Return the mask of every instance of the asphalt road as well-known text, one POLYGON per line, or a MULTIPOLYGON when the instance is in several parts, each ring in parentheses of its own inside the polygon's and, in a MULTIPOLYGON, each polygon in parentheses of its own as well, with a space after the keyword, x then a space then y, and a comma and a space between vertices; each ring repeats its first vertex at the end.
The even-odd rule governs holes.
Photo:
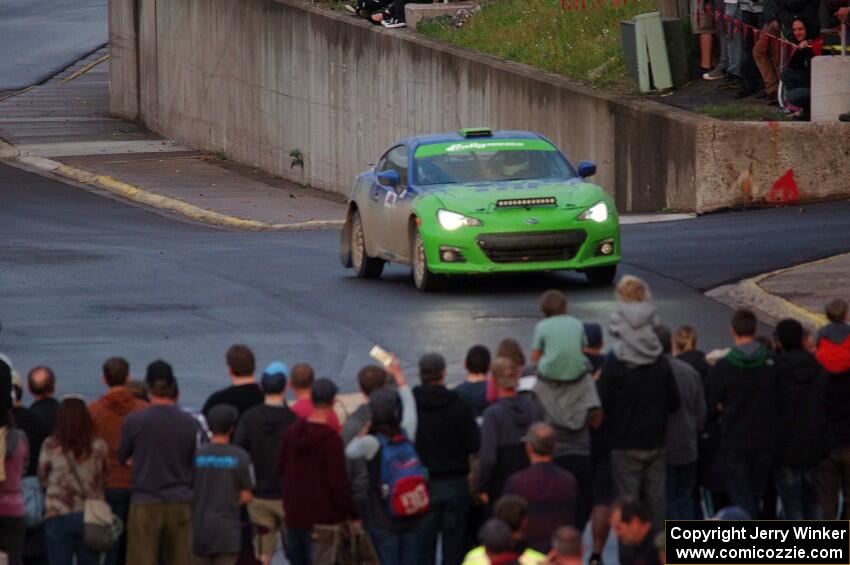
MULTIPOLYGON (((545 288, 558 287, 567 292, 573 313, 585 320, 604 322, 612 306, 612 288, 590 286, 574 273, 456 280, 447 292, 426 295, 415 290, 404 267, 391 267, 380 281, 360 281, 338 264, 337 232, 268 233, 234 232, 191 223, 0 164, 0 348, 22 369, 45 363, 57 370, 59 393, 99 394, 99 364, 110 355, 126 355, 136 376, 142 377, 147 363, 161 357, 175 365, 185 404, 198 406, 209 393, 227 383, 223 354, 230 343, 243 342, 254 348, 261 366, 274 359, 312 362, 319 374, 336 379, 343 390, 354 391, 356 370, 368 361, 368 349, 376 343, 398 353, 415 378, 412 364, 421 353, 434 349, 448 356, 452 379, 459 379, 465 350, 475 342, 494 347, 500 339, 511 335, 527 346, 537 317, 536 298, 545 288)), ((645 277, 651 285, 663 320, 671 326, 687 323, 697 326, 706 349, 726 344, 729 309, 703 296, 700 289, 772 269, 850 249, 850 230, 839 229, 850 213, 850 202, 807 207, 720 214, 690 220, 624 227, 625 262, 621 271, 645 277)))
POLYGON ((16 90, 40 83, 107 42, 107 9, 106 0, 3 0, 0 4, 0 92, 16 90))

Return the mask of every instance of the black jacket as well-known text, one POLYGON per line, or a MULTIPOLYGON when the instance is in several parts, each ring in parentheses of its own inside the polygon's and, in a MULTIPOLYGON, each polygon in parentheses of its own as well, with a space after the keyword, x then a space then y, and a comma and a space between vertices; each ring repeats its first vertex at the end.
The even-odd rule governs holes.
POLYGON ((668 361, 662 356, 652 364, 628 368, 611 354, 605 361, 598 384, 598 389, 609 431, 610 442, 612 449, 657 449, 665 446, 667 423, 670 415, 678 409, 680 402, 677 385, 668 361))
POLYGON ((789 88, 802 88, 811 86, 811 64, 812 60, 816 55, 815 50, 811 47, 801 49, 797 49, 793 54, 787 64, 787 68, 796 71, 799 78, 794 80, 794 84, 791 84, 791 79, 788 79, 789 88))
POLYGON ((706 356, 702 351, 694 349, 682 353, 676 356, 678 359, 687 363, 697 370, 704 382, 706 380, 711 367, 706 360, 706 356))
POLYGON ((233 385, 215 392, 209 397, 202 408, 202 412, 205 417, 208 417, 211 409, 215 406, 221 404, 228 404, 237 409, 238 413, 237 423, 241 416, 251 408, 264 403, 264 394, 257 383, 250 383, 242 385, 233 385))
POLYGON ((56 427, 56 421, 59 404, 58 400, 52 397, 48 397, 35 401, 30 405, 30 410, 42 420, 48 435, 52 435, 56 427))
POLYGON ((44 422, 30 410, 24 407, 11 407, 11 414, 14 419, 16 427, 25 433, 28 439, 29 451, 29 460, 28 465, 25 471, 25 476, 35 476, 37 472, 40 451, 42 444, 48 435, 44 422))
POLYGON ((427 469, 432 480, 437 479, 464 478, 469 472, 469 456, 477 452, 480 444, 480 435, 473 411, 459 395, 441 385, 428 384, 414 387, 413 394, 416 401, 418 422, 415 442, 418 453, 427 469))
POLYGON ((721 426, 721 442, 724 449, 748 452, 775 448, 777 443, 778 414, 780 410, 780 402, 777 392, 779 369, 775 359, 759 344, 754 342, 738 347, 733 347, 727 356, 717 362, 710 373, 708 386, 710 411, 719 417, 721 426))
POLYGON ((777 463, 782 466, 796 469, 814 467, 827 453, 830 446, 827 410, 827 375, 811 353, 802 349, 782 353, 779 358, 779 382, 778 393, 783 411, 780 415, 779 440, 777 463))
POLYGON ((5 425, 6 423, 7 415, 12 406, 12 392, 11 367, 2 359, 0 359, 0 426, 5 425))
POLYGON ((850 446, 850 370, 849 372, 828 374, 827 413, 830 425, 832 447, 839 447, 850 446))
POLYGON ((501 495, 505 483, 512 474, 529 466, 529 460, 525 449, 524 438, 530 425, 544 419, 543 410, 533 395, 520 395, 512 397, 502 398, 487 408, 484 412, 481 431, 481 447, 479 451, 479 490, 488 493, 491 500, 497 500, 501 495))
POLYGON ((297 420, 297 415, 286 406, 273 406, 262 404, 246 410, 239 422, 232 442, 250 453, 256 476, 255 497, 266 499, 280 499, 282 495, 282 486, 278 468, 280 454, 282 434, 287 427, 297 420))

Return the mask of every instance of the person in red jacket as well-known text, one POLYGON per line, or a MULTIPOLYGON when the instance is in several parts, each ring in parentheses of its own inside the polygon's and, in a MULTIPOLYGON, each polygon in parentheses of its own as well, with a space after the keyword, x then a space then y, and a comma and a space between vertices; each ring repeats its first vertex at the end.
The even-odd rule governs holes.
POLYGON ((314 526, 339 524, 357 518, 346 468, 342 438, 328 424, 337 390, 336 386, 329 379, 317 379, 311 387, 311 399, 314 408, 308 418, 298 420, 287 427, 283 435, 280 457, 279 471, 283 481, 283 505, 286 510, 285 521, 287 528, 287 557, 292 565, 312 565, 312 535, 314 526))
MULTIPOLYGON (((118 458, 117 452, 125 419, 129 414, 146 409, 148 404, 132 395, 125 387, 130 379, 129 363, 121 357, 114 357, 105 361, 102 368, 102 380, 108 388, 107 393, 89 405, 88 409, 94 423, 96 434, 105 441, 108 447, 108 472, 106 482, 106 498, 114 514, 122 519, 123 524, 127 522, 130 504, 132 480, 130 467, 121 463, 118 458)), ((120 565, 126 562, 126 533, 122 532, 121 536, 106 557, 105 565, 120 565)))
POLYGON ((848 303, 841 299, 835 299, 827 304, 825 311, 829 324, 819 331, 816 342, 816 358, 829 373, 844 373, 850 371, 850 325, 847 324, 848 310, 848 303))
POLYGON ((850 474, 850 327, 847 323, 848 305, 845 300, 837 299, 827 304, 825 312, 830 323, 819 331, 816 341, 816 359, 828 373, 827 386, 827 415, 829 422, 831 449, 825 460, 818 467, 818 493, 823 519, 835 519, 838 513, 839 492, 843 493, 844 506, 843 514, 850 512, 850 482, 847 478, 850 474))

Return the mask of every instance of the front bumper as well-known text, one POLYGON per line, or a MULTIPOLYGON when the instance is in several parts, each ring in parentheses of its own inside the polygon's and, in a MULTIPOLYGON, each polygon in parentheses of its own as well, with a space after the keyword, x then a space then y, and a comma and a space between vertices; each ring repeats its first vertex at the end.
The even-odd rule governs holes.
POLYGON ((514 230, 506 230, 495 227, 463 227, 450 232, 435 224, 420 226, 429 268, 432 272, 442 274, 460 274, 565 270, 576 270, 615 265, 620 261, 620 232, 618 222, 615 218, 606 222, 577 221, 555 228, 548 226, 514 230), (613 251, 606 255, 601 254, 600 246, 607 242, 612 243, 613 251), (453 261, 445 261, 445 251, 452 251, 453 261))

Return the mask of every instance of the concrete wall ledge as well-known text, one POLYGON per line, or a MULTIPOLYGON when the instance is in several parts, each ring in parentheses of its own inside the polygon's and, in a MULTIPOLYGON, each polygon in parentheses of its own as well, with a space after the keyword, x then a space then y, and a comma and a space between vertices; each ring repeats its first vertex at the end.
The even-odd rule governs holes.
POLYGON ((110 0, 111 108, 114 114, 142 119, 149 127, 179 141, 228 156, 298 182, 341 193, 348 192, 352 178, 397 138, 473 125, 535 130, 555 141, 573 161, 590 158, 600 165, 596 181, 614 195, 620 210, 638 212, 669 210, 701 212, 764 201, 784 203, 850 195, 850 183, 841 182, 850 154, 850 125, 837 123, 721 122, 635 96, 619 96, 593 89, 562 76, 434 40, 409 29, 385 29, 355 17, 290 0, 140 0, 140 21, 133 20, 133 0, 110 0), (305 156, 304 170, 292 169, 289 152, 298 148, 305 156))

